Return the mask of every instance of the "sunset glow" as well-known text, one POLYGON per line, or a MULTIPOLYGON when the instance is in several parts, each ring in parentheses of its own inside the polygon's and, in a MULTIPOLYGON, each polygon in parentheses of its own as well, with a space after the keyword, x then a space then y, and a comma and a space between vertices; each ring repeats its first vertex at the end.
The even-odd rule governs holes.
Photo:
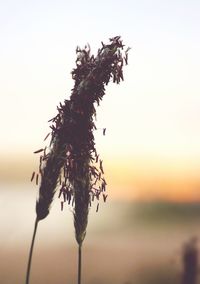
POLYGON ((1 182, 27 182, 38 161, 32 153, 35 149, 45 146, 43 139, 49 131, 48 120, 56 114, 56 106, 70 95, 73 84, 70 73, 75 65, 75 50, 77 45, 84 46, 88 41, 95 55, 101 40, 106 41, 110 37, 120 34, 126 45, 131 47, 128 66, 124 70, 125 81, 116 87, 112 84, 107 88, 105 97, 98 111, 96 137, 97 148, 103 158, 108 184, 108 190, 113 198, 147 199, 194 200, 199 199, 200 185, 200 135, 199 126, 200 116, 199 75, 200 57, 199 53, 200 41, 198 34, 200 24, 198 11, 200 7, 196 1, 166 1, 141 2, 128 1, 123 2, 103 1, 89 4, 81 2, 78 10, 74 3, 61 1, 55 5, 46 1, 32 3, 32 6, 22 0, 15 3, 10 0, 1 4, 2 34, 2 44, 0 48, 1 65, 0 74, 2 81, 0 86, 2 99, 0 113, 2 124, 0 153, 4 162, 0 166, 1 182), (99 16, 105 13, 109 17, 105 21, 99 16), (102 136, 102 128, 106 128, 106 136, 102 136), (93 19, 96 24, 91 26, 93 19), (79 23, 84 23, 84 27, 79 23))

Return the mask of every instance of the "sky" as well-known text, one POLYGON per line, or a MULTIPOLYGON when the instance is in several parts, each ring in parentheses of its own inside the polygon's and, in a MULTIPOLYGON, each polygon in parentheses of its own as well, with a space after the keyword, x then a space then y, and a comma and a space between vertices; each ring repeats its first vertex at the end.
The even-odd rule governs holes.
POLYGON ((180 200, 193 200, 200 199, 200 126, 200 87, 199 80, 200 56, 199 50, 200 46, 200 2, 193 0, 158 1, 154 0, 128 1, 109 0, 95 1, 37 1, 8 0, 0 2, 0 34, 1 38, 0 53, 0 87, 1 103, 0 108, 1 134, 0 153, 1 157, 0 176, 2 181, 26 179, 24 172, 31 169, 36 161, 32 153, 44 145, 43 139, 49 131, 48 120, 56 114, 56 106, 70 96, 73 83, 70 73, 75 66, 75 50, 77 45, 83 46, 89 42, 95 54, 102 41, 106 43, 110 37, 120 35, 125 45, 131 47, 129 55, 129 65, 124 68, 124 81, 118 87, 111 82, 106 89, 106 95, 98 110, 96 138, 97 148, 103 158, 112 196, 123 198, 164 198, 180 200), (106 136, 102 135, 101 128, 107 128, 106 136), (9 168, 16 164, 16 174, 9 168))

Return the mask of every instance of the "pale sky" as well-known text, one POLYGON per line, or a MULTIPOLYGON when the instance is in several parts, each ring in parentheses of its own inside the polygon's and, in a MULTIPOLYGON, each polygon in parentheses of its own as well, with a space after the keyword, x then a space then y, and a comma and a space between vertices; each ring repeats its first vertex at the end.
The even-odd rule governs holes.
POLYGON ((136 155, 149 157, 153 156, 169 158, 180 157, 186 157, 190 162, 200 158, 200 85, 199 81, 200 67, 200 2, 196 0, 186 1, 182 0, 168 1, 155 0, 127 1, 108 0, 96 1, 37 1, 8 0, 0 2, 0 34, 1 38, 0 51, 0 85, 1 103, 0 107, 1 133, 0 153, 5 155, 11 153, 30 153, 44 145, 43 140, 49 129, 47 121, 56 114, 56 106, 70 95, 70 91, 73 85, 70 73, 75 65, 75 49, 77 45, 83 46, 89 42, 95 54, 102 41, 107 42, 109 37, 120 35, 126 45, 132 48, 129 55, 129 66, 124 68, 125 81, 118 86, 110 83, 103 101, 98 110, 97 127, 107 127, 107 134, 104 138, 101 132, 97 130, 96 137, 99 152, 103 155, 108 155, 113 157, 130 158, 136 155))

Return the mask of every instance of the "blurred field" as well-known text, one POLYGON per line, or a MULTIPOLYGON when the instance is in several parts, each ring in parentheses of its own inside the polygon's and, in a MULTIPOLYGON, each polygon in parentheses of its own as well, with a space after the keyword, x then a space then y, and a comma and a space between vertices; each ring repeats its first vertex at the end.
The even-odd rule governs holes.
MULTIPOLYGON (((169 284, 180 283, 182 272, 182 246, 191 236, 200 236, 200 204, 189 203, 145 202, 113 202, 109 201, 105 204, 100 204, 99 213, 94 212, 96 208, 91 209, 87 234, 84 246, 83 273, 83 283, 88 284, 169 284)), ((24 282, 27 258, 35 216, 34 212, 36 192, 33 186, 22 184, 14 185, 1 184, 0 197, 0 220, 1 226, 0 237, 1 241, 0 254, 0 284, 20 284, 24 282)), ((59 200, 56 199, 50 215, 46 220, 39 223, 39 227, 33 259, 31 283, 35 284, 76 283, 77 248, 74 239, 74 233, 72 217, 72 212, 67 207, 61 213, 59 200)))

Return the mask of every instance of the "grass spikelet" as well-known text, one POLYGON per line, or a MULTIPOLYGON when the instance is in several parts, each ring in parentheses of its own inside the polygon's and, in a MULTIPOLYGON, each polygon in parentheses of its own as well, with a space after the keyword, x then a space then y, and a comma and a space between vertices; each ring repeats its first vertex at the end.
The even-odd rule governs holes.
MULTIPOLYGON (((72 72, 72 77, 75 81, 74 89, 72 91, 71 99, 73 107, 74 117, 74 122, 76 126, 73 148, 71 152, 74 161, 78 167, 77 172, 69 180, 74 188, 75 201, 74 214, 74 220, 76 235, 76 239, 79 245, 82 245, 86 232, 89 204, 92 196, 95 196, 97 200, 99 200, 99 196, 105 189, 106 182, 102 175, 104 174, 103 163, 96 151, 93 133, 95 128, 94 118, 96 114, 95 104, 99 105, 100 101, 105 94, 105 85, 107 85, 111 79, 118 84, 123 80, 123 70, 124 58, 127 57, 127 52, 123 58, 121 51, 124 46, 119 36, 110 39, 110 44, 102 44, 102 48, 99 49, 96 57, 90 54, 90 46, 83 49, 77 48, 77 54, 76 67, 72 72)), ((105 135, 106 128, 103 128, 103 135, 105 135)))
MULTIPOLYGON (((73 137, 68 157, 70 161, 66 166, 67 171, 69 174, 68 179, 73 192, 75 202, 74 209, 74 218, 75 234, 79 249, 78 274, 78 284, 81 284, 81 250, 83 241, 85 237, 88 220, 88 215, 90 203, 95 199, 99 200, 99 196, 106 190, 106 183, 103 177, 104 172, 103 167, 103 162, 99 157, 95 148, 93 132, 96 128, 94 121, 96 114, 95 105, 99 104, 105 94, 105 87, 109 82, 111 78, 114 83, 119 84, 121 80, 124 80, 122 69, 125 61, 128 59, 127 52, 125 52, 125 57, 123 57, 121 51, 124 46, 119 36, 110 39, 110 44, 102 44, 102 48, 98 50, 97 56, 91 55, 89 45, 83 49, 77 48, 77 54, 76 67, 72 72, 72 78, 76 81, 70 98, 72 103, 71 110, 73 121, 73 125, 71 135, 73 137)), ((107 197, 104 193, 103 197, 104 203, 107 197)), ((98 203, 96 211, 100 208, 98 203)), ((102 134, 105 135, 105 127, 102 134)))
POLYGON ((55 143, 45 162, 45 166, 41 169, 41 181, 39 189, 39 196, 37 201, 36 202, 36 209, 37 219, 40 220, 46 218, 49 213, 50 207, 54 197, 60 174, 61 168, 63 167, 64 161, 60 158, 63 152, 63 145, 60 145, 59 141, 55 143))
MULTIPOLYGON (((31 266, 32 256, 36 234, 39 220, 42 220, 48 216, 51 204, 53 200, 56 190, 58 184, 61 178, 61 171, 65 163, 66 147, 68 143, 68 135, 65 135, 66 133, 65 129, 68 129, 69 119, 69 101, 65 101, 65 111, 59 109, 59 113, 56 117, 52 119, 53 123, 51 127, 52 131, 51 136, 50 149, 48 153, 46 152, 46 148, 35 151, 34 153, 39 153, 44 152, 40 157, 39 172, 36 176, 36 185, 39 181, 39 174, 41 180, 39 188, 39 196, 36 202, 36 218, 34 230, 30 249, 27 268, 26 277, 26 284, 29 284, 30 272, 31 266)), ((35 175, 35 171, 32 175, 31 180, 32 181, 35 175)))

